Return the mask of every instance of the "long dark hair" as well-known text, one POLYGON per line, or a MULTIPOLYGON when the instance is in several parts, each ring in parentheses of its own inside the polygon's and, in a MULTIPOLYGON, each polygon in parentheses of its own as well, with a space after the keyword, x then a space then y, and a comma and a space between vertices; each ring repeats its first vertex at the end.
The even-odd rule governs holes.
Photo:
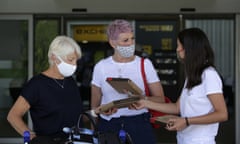
POLYGON ((178 39, 179 41, 182 45, 185 51, 184 65, 186 77, 187 77, 187 81, 186 88, 190 89, 197 85, 199 85, 202 81, 201 76, 204 69, 210 66, 215 67, 214 64, 214 54, 208 39, 206 35, 203 31, 198 28, 188 28, 190 29, 185 29, 178 34, 178 39))

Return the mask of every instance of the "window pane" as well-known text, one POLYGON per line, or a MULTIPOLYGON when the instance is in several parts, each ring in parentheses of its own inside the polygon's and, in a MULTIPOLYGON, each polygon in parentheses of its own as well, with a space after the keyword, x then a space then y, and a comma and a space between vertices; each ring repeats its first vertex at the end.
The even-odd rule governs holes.
MULTIPOLYGON (((1 48, 0 59, 0 130, 0 137, 16 137, 20 136, 10 125, 7 121, 6 118, 9 110, 19 95, 23 84, 27 80, 28 72, 27 74, 28 66, 28 58, 27 54, 28 50, 28 20, 0 20, 0 29, 1 33, 0 34, 1 43, 0 50, 1 48)), ((25 119, 27 122, 26 117, 25 115, 25 119)))
POLYGON ((35 37, 34 56, 34 74, 38 73, 44 70, 48 67, 48 59, 47 57, 48 53, 48 49, 51 41, 58 35, 59 31, 59 21, 57 20, 52 20, 48 19, 50 20, 36 20, 35 31, 35 37))

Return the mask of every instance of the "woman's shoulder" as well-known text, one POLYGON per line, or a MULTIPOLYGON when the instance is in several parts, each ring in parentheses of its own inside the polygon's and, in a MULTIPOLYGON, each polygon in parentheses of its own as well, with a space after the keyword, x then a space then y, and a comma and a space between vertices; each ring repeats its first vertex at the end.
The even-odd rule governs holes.
POLYGON ((209 78, 215 78, 213 77, 218 78, 220 78, 220 75, 215 68, 210 66, 211 67, 209 67, 204 70, 202 75, 203 77, 204 79, 204 77, 209 78))
POLYGON ((98 60, 96 64, 99 64, 108 63, 112 61, 112 56, 111 56, 101 59, 99 61, 98 60))
POLYGON ((211 66, 206 68, 205 68, 203 72, 205 74, 217 74, 217 72, 215 68, 211 66))
POLYGON ((28 83, 32 84, 36 84, 45 82, 49 80, 50 78, 45 75, 41 73, 34 75, 33 77, 29 79, 28 83))
POLYGON ((100 60, 96 63, 94 67, 101 67, 106 66, 112 63, 112 61, 113 61, 111 56, 100 60))
POLYGON ((142 61, 140 60, 144 59, 144 65, 147 66, 153 67, 153 64, 151 59, 147 58, 139 57, 139 61, 142 61))

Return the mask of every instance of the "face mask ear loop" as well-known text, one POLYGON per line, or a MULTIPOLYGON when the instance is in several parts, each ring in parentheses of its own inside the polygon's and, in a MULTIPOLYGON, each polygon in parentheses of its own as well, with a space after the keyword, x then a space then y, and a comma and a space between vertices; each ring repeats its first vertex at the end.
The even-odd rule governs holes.
POLYGON ((63 62, 63 59, 59 56, 57 56, 58 59, 62 62, 63 62))
POLYGON ((56 59, 54 61, 55 64, 58 65, 61 63, 58 64, 57 62, 57 58, 60 62, 62 62, 61 58, 59 57, 61 56, 59 56, 55 54, 54 54, 56 59))
MULTIPOLYGON (((63 62, 65 61, 60 57, 61 56, 55 55, 60 62, 59 64, 63 62)), ((56 62, 55 63, 58 65, 56 62)))

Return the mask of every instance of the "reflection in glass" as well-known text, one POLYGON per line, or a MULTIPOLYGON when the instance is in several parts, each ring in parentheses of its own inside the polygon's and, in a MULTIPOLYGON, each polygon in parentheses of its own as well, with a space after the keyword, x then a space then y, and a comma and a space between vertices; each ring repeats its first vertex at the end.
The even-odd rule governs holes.
POLYGON ((46 20, 44 19, 40 19, 42 20, 36 20, 35 31, 35 36, 34 55, 34 74, 40 73, 48 67, 48 49, 51 41, 58 35, 59 31, 59 24, 58 20, 54 20, 50 19, 46 20))
POLYGON ((1 47, 0 60, 0 130, 0 137, 17 137, 19 136, 16 132, 10 125, 7 121, 6 118, 9 110, 19 95, 22 87, 27 78, 28 62, 28 24, 27 20, 0 20, 0 29, 1 33, 0 34, 1 44, 0 49, 1 47))

